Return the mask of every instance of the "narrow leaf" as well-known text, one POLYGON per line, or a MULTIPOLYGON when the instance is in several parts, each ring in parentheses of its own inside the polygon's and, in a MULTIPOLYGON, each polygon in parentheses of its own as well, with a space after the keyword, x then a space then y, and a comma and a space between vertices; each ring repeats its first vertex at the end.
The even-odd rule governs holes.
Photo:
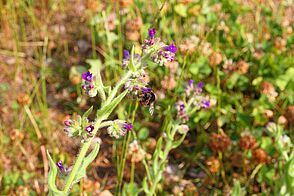
POLYGON ((134 44, 132 47, 131 53, 130 64, 129 62, 128 67, 131 71, 135 72, 136 68, 135 70, 134 56, 134 44))
POLYGON ((99 151, 100 145, 99 143, 95 143, 95 145, 93 149, 90 154, 86 157, 85 158, 77 174, 73 183, 78 183, 82 178, 86 177, 86 170, 89 165, 93 162, 97 155, 99 151))
POLYGON ((92 112, 93 110, 93 106, 91 106, 83 115, 82 117, 83 119, 88 117, 92 112))
POLYGON ((112 112, 121 101, 126 95, 128 92, 128 90, 126 90, 118 96, 109 104, 103 107, 101 110, 97 111, 97 116, 102 116, 106 115, 107 116, 111 114, 112 112))
POLYGON ((47 154, 49 161, 50 170, 48 174, 48 184, 50 192, 54 195, 60 196, 58 195, 64 195, 63 192, 57 189, 56 184, 55 185, 58 169, 55 163, 52 159, 47 149, 47 154))

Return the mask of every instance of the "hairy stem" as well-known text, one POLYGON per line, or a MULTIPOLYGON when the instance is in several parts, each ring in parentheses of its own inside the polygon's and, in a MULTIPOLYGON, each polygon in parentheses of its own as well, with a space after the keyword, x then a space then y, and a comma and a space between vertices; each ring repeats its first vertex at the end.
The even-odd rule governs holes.
MULTIPOLYGON (((83 144, 79 154, 71 172, 68 178, 64 187, 64 188, 63 192, 67 195, 70 189, 78 171, 82 163, 89 148, 91 144, 92 140, 95 137, 91 137, 88 142, 87 142, 83 144)), ((98 133, 100 123, 106 118, 103 115, 102 117, 97 119, 94 125, 93 135, 96 135, 97 131, 98 133)))
MULTIPOLYGON (((84 159, 89 148, 94 137, 92 137, 87 142, 83 143, 83 144, 77 158, 72 170, 70 173, 68 178, 65 184, 63 191, 67 196, 68 194, 79 169, 84 159)), ((128 71, 125 75, 116 85, 109 96, 106 101, 103 105, 101 111, 105 107, 112 102, 121 86, 126 82, 131 75, 132 72, 128 71)), ((102 127, 104 123, 101 122, 106 119, 107 119, 110 114, 105 114, 107 115, 98 116, 94 124, 94 128, 93 133, 94 136, 96 135, 102 124, 102 127)))

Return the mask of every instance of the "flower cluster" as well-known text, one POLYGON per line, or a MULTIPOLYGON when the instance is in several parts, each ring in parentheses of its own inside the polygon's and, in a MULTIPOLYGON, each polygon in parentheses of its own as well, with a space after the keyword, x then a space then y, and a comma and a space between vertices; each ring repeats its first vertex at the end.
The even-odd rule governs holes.
POLYGON ((96 96, 98 91, 97 90, 97 85, 95 83, 96 79, 95 81, 95 76, 93 76, 93 74, 88 71, 88 72, 82 74, 83 84, 82 83, 82 88, 86 93, 89 97, 94 97, 96 96))
POLYGON ((133 142, 129 144, 128 153, 128 157, 131 162, 136 163, 137 163, 143 160, 146 154, 146 153, 139 145, 137 141, 138 140, 134 140, 133 142))
POLYGON ((246 134, 242 136, 239 142, 240 147, 244 150, 247 150, 254 149, 257 145, 256 139, 251 135, 250 134, 246 134))
MULTIPOLYGON (((131 59, 130 60, 131 56, 128 50, 124 49, 123 51, 123 55, 122 66, 124 68, 128 67, 129 64, 131 59)), ((135 53, 134 58, 135 63, 139 63, 141 60, 141 56, 138 54, 136 54, 135 53)))
POLYGON ((183 124, 178 126, 178 131, 177 129, 178 133, 182 134, 186 134, 189 130, 189 129, 188 125, 183 124))
POLYGON ((261 149, 263 148, 259 148, 257 149, 253 152, 253 156, 257 163, 262 164, 268 163, 270 159, 270 158, 265 151, 266 150, 261 149))
POLYGON ((177 112, 177 118, 183 123, 187 122, 189 119, 189 114, 191 111, 195 111, 200 109, 203 108, 209 108, 210 106, 210 99, 207 97, 202 95, 203 88, 203 84, 204 83, 200 82, 195 86, 193 80, 189 80, 186 87, 185 92, 187 99, 188 97, 187 102, 181 101, 181 100, 177 102, 176 106, 177 112))
POLYGON ((169 45, 167 45, 160 40, 160 38, 156 37, 155 38, 156 31, 153 27, 152 29, 148 29, 149 37, 149 39, 145 39, 143 45, 142 44, 143 54, 151 54, 151 58, 154 62, 159 64, 160 65, 164 65, 175 60, 175 55, 177 51, 177 48, 173 43, 169 45))
POLYGON ((218 133, 220 134, 212 133, 210 137, 210 141, 209 145, 212 151, 216 152, 218 151, 223 152, 231 145, 231 141, 229 137, 224 133, 218 133))
POLYGON ((83 118, 80 116, 76 116, 75 119, 68 119, 64 121, 64 132, 70 137, 79 136, 83 136, 84 138, 88 136, 91 137, 93 136, 92 133, 94 129, 94 126, 92 122, 89 122, 87 118, 83 118))
POLYGON ((183 101, 179 101, 176 103, 177 115, 177 119, 179 119, 182 123, 186 123, 189 119, 189 117, 187 111, 187 110, 183 101))
POLYGON ((132 75, 129 79, 125 84, 125 89, 128 89, 129 91, 135 93, 133 94, 138 94, 138 93, 141 89, 146 87, 147 86, 149 81, 149 77, 147 73, 142 69, 141 70, 133 74, 132 75))
POLYGON ((119 138, 122 136, 124 136, 127 132, 128 131, 132 130, 133 126, 133 125, 129 123, 125 123, 127 122, 123 120, 117 120, 119 119, 112 121, 111 125, 107 128, 107 132, 110 136, 118 139, 119 138))

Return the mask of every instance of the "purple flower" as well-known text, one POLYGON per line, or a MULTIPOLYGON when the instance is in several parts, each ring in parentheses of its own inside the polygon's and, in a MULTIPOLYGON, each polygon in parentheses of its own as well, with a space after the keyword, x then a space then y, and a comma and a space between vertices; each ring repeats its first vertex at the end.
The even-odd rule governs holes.
POLYGON ((124 129, 127 129, 125 130, 130 131, 133 127, 134 126, 130 123, 126 123, 123 125, 124 129))
POLYGON ((205 100, 203 101, 202 102, 202 107, 205 108, 209 108, 210 106, 210 100, 205 100))
POLYGON ((150 88, 141 88, 141 89, 143 93, 147 93, 151 92, 152 89, 150 88))
POLYGON ((199 82, 197 85, 197 89, 198 88, 202 89, 203 87, 203 82, 199 82))
POLYGON ((93 78, 93 76, 89 71, 87 72, 82 74, 82 78, 86 81, 87 81, 91 82, 93 78))
POLYGON ((185 109, 185 105, 182 103, 180 104, 179 105, 180 111, 183 111, 185 109))
POLYGON ((167 45, 165 49, 170 52, 175 54, 177 50, 177 48, 173 43, 168 46, 167 45))
POLYGON ((195 91, 196 94, 198 94, 202 93, 203 83, 204 82, 199 82, 197 85, 197 87, 195 91))
POLYGON ((190 79, 189 81, 188 79, 188 86, 193 86, 194 80, 190 79))
POLYGON ((129 51, 124 49, 123 51, 123 55, 124 59, 128 59, 130 56, 130 55, 129 51))
POLYGON ((65 169, 61 160, 60 161, 56 163, 56 165, 61 172, 65 171, 65 169))
POLYGON ((90 124, 91 125, 88 125, 85 129, 86 132, 91 135, 94 129, 94 125, 90 124))
POLYGON ((155 28, 150 28, 152 29, 148 29, 148 33, 150 38, 153 39, 156 33, 156 32, 155 28))
POLYGON ((184 123, 188 121, 189 119, 189 117, 186 110, 184 103, 182 101, 178 101, 176 104, 177 113, 177 117, 180 121, 184 123))
POLYGON ((69 118, 68 120, 66 120, 64 121, 64 125, 68 127, 71 126, 72 122, 69 118))

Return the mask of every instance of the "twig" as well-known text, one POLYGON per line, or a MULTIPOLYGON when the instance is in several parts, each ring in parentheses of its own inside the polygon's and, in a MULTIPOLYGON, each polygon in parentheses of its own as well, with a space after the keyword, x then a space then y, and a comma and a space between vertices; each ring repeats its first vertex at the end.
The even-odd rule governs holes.
POLYGON ((42 137, 40 130, 38 127, 38 126, 31 112, 31 111, 28 106, 25 105, 24 108, 34 128, 37 135, 38 139, 41 139, 42 137))

